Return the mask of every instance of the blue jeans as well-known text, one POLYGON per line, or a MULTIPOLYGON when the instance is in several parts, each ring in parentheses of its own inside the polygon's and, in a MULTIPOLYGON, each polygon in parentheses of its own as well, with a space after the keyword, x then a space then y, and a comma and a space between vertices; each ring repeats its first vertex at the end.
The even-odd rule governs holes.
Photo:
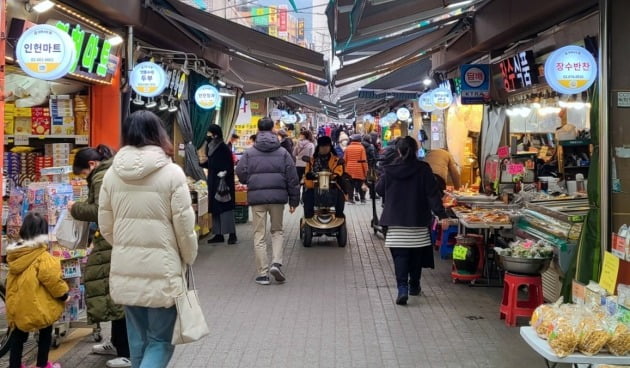
POLYGON ((153 308, 126 306, 125 310, 130 350, 131 356, 132 368, 166 368, 174 352, 174 347, 171 343, 175 323, 177 315, 177 311, 175 307, 167 308, 153 308))

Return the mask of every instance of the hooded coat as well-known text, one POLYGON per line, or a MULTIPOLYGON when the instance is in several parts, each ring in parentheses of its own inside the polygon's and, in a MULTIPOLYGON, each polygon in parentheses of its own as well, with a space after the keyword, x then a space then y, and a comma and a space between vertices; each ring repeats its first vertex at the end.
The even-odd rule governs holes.
POLYGON ((99 226, 103 237, 113 245, 110 275, 110 293, 114 302, 121 305, 157 308, 168 308, 174 305, 175 298, 187 290, 184 280, 184 265, 192 265, 197 255, 198 241, 195 231, 195 218, 185 174, 159 146, 136 147, 124 146, 115 157, 111 169, 105 174, 99 200, 99 226))
POLYGON ((208 169, 207 183, 209 196, 209 210, 214 216, 229 211, 234 210, 235 206, 235 192, 234 169, 234 162, 232 153, 225 142, 221 141, 214 152, 208 153, 208 161, 202 166, 208 169), (220 202, 214 198, 218 190, 220 179, 217 175, 221 171, 226 171, 225 181, 230 190, 231 200, 227 202, 220 202))
POLYGON ((294 148, 293 155, 296 160, 296 167, 306 167, 307 163, 301 159, 305 156, 312 157, 315 151, 315 147, 314 143, 306 139, 300 139, 294 148))
MULTIPOLYGON (((110 297, 109 278, 112 248, 110 243, 97 231, 94 237, 92 250, 88 258, 84 276, 88 324, 117 320, 124 318, 124 311, 123 307, 114 303, 110 297)), ((71 214, 76 220, 98 223, 98 210, 100 191, 105 174, 112 164, 113 158, 102 162, 90 174, 87 179, 89 190, 88 199, 84 202, 77 202, 72 207, 71 214)))
POLYGON ((237 165, 236 172, 240 182, 248 186, 247 196, 249 205, 280 204, 284 204, 288 202, 291 207, 298 207, 300 194, 299 185, 299 180, 292 155, 280 146, 276 133, 263 131, 258 133, 254 146, 246 151, 237 165))
POLYGON ((52 256, 48 251, 48 235, 41 235, 31 240, 9 246, 7 250, 7 258, 9 266, 6 289, 6 309, 7 319, 10 327, 16 327, 25 332, 33 332, 52 325, 60 318, 64 310, 64 302, 59 299, 69 292, 69 287, 62 277, 60 260, 52 256))
POLYGON ((447 217, 436 181, 429 165, 418 160, 406 162, 400 162, 384 167, 384 173, 378 180, 376 186, 376 192, 386 200, 380 221, 381 226, 418 227, 427 227, 431 225, 434 214, 441 219, 447 217))

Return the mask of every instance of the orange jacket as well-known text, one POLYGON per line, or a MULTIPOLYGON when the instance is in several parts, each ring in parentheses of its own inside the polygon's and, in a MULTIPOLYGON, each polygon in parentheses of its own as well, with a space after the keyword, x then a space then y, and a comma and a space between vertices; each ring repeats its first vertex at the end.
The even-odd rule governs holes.
POLYGON ((346 172, 354 179, 358 179, 365 180, 368 168, 367 157, 366 151, 361 142, 352 142, 347 148, 344 154, 344 159, 346 163, 346 172))
MULTIPOLYGON (((342 175, 344 171, 343 165, 338 165, 339 158, 331 153, 331 157, 328 162, 328 169, 332 172, 334 180, 337 179, 342 175)), ((314 158, 310 158, 312 159, 307 163, 305 170, 304 182, 307 189, 314 189, 314 181, 306 178, 306 174, 312 171, 314 163, 314 158)))

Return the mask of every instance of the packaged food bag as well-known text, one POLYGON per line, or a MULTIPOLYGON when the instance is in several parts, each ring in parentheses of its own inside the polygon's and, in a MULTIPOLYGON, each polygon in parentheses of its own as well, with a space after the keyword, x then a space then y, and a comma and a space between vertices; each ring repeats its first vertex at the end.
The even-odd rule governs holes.
POLYGON ((564 316, 555 320, 552 331, 548 337, 548 342, 552 350, 558 357, 563 358, 575 352, 579 342, 579 337, 576 328, 575 321, 570 318, 564 316))
POLYGON ((602 349, 609 341, 611 337, 610 332, 606 325, 605 321, 606 320, 595 314, 591 314, 582 318, 578 326, 579 335, 578 350, 585 355, 591 356, 599 353, 602 349))
POLYGON ((626 325, 621 322, 614 320, 610 320, 609 325, 611 336, 607 344, 607 347, 611 354, 618 356, 624 356, 630 353, 630 328, 626 325))
POLYGON ((532 326, 539 337, 543 339, 547 339, 553 328, 553 322, 558 316, 558 310, 557 306, 550 304, 543 304, 536 308, 533 313, 530 322, 530 326, 532 326))

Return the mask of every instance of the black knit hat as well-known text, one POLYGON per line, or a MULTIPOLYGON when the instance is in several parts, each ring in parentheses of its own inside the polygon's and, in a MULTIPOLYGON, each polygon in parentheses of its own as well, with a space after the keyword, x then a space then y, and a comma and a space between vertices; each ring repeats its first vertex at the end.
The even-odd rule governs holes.
POLYGON ((322 136, 317 139, 317 145, 320 146, 332 146, 332 141, 330 137, 326 136, 322 136))

